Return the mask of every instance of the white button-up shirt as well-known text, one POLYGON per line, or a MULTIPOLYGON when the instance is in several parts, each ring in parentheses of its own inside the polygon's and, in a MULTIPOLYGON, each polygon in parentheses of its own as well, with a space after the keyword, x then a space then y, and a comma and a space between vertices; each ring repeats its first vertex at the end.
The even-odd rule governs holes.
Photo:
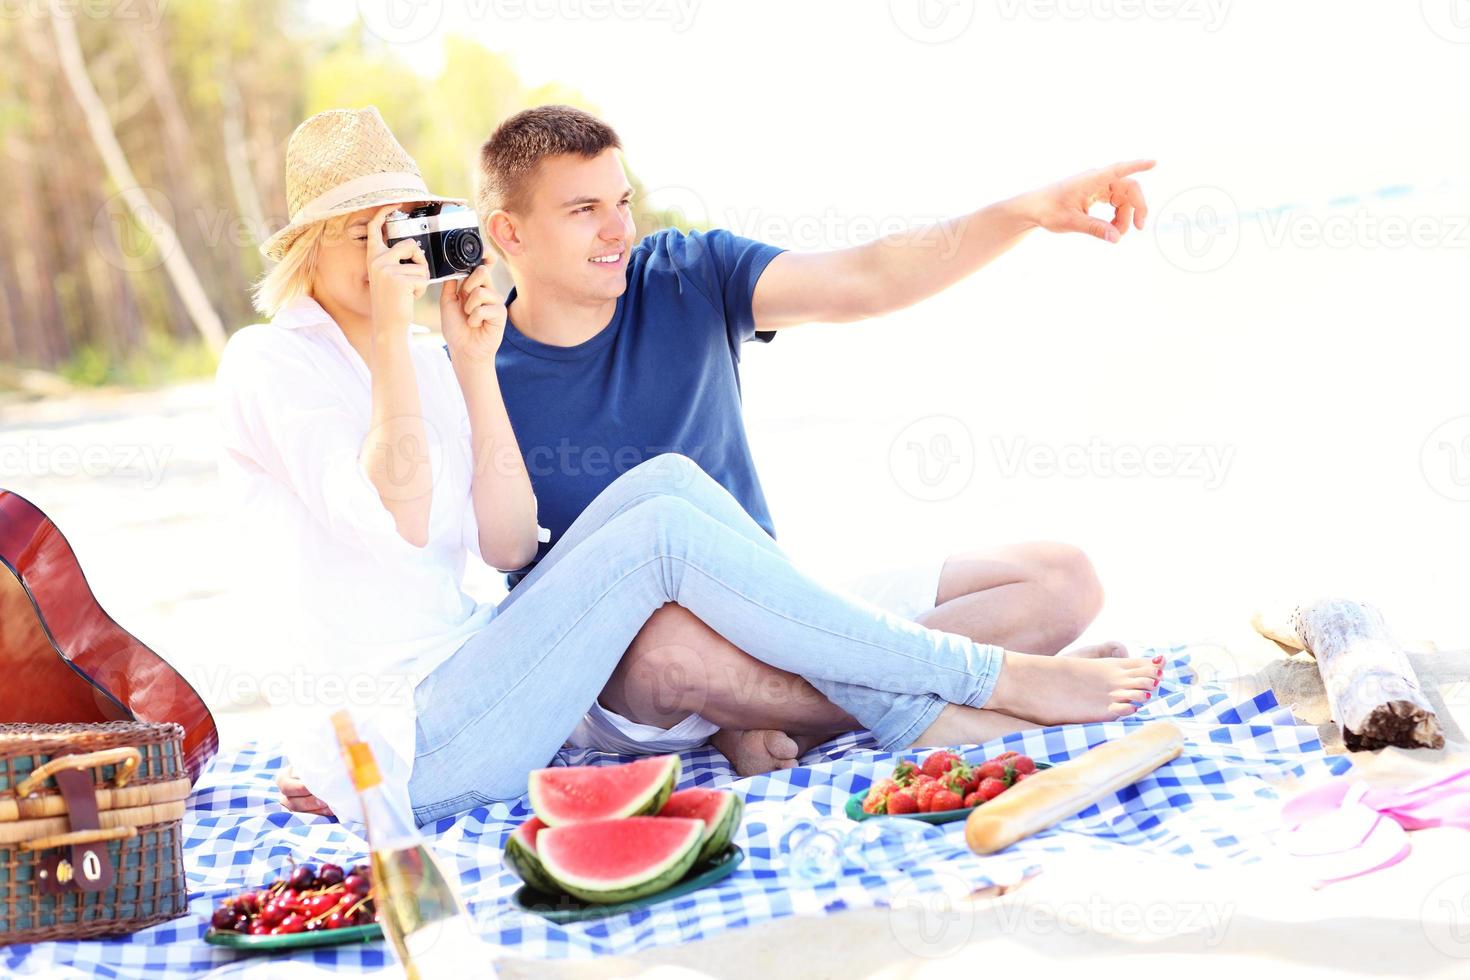
POLYGON ((285 726, 286 753, 306 785, 343 819, 360 819, 359 808, 329 724, 330 714, 346 706, 374 750, 388 790, 404 801, 415 752, 413 687, 494 617, 495 606, 474 601, 462 590, 467 551, 479 558, 478 527, 471 499, 472 460, 467 407, 443 347, 424 338, 410 338, 433 476, 428 542, 422 549, 404 540, 360 461, 371 423, 370 369, 319 303, 306 297, 288 305, 269 323, 245 327, 229 340, 217 371, 216 390, 223 435, 220 469, 226 516, 237 536, 241 590, 250 613, 241 622, 256 643, 271 643, 272 661, 292 665, 288 699, 303 708, 301 722, 285 726))

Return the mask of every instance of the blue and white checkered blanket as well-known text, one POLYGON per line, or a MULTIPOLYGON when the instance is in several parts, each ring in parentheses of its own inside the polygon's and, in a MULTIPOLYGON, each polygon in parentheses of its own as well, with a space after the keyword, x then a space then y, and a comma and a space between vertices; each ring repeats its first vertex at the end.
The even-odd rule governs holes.
MULTIPOLYGON (((1080 850, 1125 848, 1208 866, 1256 861, 1266 852, 1265 831, 1278 795, 1272 784, 1288 776, 1320 776, 1347 771, 1346 758, 1325 756, 1313 728, 1297 724, 1269 691, 1239 703, 1217 685, 1200 683, 1185 647, 1149 651, 1168 654, 1164 683, 1146 709, 1118 722, 1062 726, 1013 735, 968 753, 979 758, 1009 748, 1055 764, 1151 720, 1167 716, 1183 729, 1188 739, 1183 756, 1062 824, 988 858, 975 857, 965 846, 961 821, 906 844, 901 867, 846 866, 835 880, 814 884, 796 876, 780 854, 781 835, 798 820, 839 820, 847 798, 890 770, 897 756, 874 751, 861 736, 846 736, 813 750, 797 769, 737 780, 722 755, 707 747, 687 755, 680 786, 729 786, 743 795, 748 809, 736 841, 747 860, 730 879, 681 898, 632 913, 580 924, 557 925, 512 907, 508 899, 520 884, 500 861, 506 836, 531 813, 525 799, 471 811, 425 829, 446 866, 457 870, 462 894, 496 957, 559 958, 628 953, 651 946, 686 942, 788 914, 818 916, 849 908, 887 905, 916 895, 963 894, 989 885, 1010 883, 1080 850)), ((353 864, 365 857, 365 841, 332 820, 286 813, 276 802, 275 777, 284 760, 271 748, 251 745, 216 759, 195 788, 184 823, 184 855, 192 898, 189 916, 116 940, 36 944, 0 950, 0 968, 14 973, 65 977, 144 978, 281 971, 281 960, 252 959, 202 942, 208 916, 218 900, 278 876, 291 860, 353 864)), ((341 972, 372 972, 389 962, 384 943, 299 951, 294 959, 341 972)), ((559 765, 627 761, 594 751, 566 749, 559 765)))

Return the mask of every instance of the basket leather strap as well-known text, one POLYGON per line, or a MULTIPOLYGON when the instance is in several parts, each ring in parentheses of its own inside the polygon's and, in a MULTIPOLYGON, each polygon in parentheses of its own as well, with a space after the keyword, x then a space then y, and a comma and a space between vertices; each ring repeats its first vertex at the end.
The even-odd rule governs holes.
MULTIPOLYGON (((41 893, 54 893, 78 889, 88 892, 100 891, 111 886, 115 875, 106 840, 71 844, 69 850, 55 849, 48 852, 42 864, 44 878, 38 874, 41 893)), ((100 830, 100 820, 95 791, 90 769, 64 769, 53 773, 53 777, 65 800, 72 833, 100 830)))

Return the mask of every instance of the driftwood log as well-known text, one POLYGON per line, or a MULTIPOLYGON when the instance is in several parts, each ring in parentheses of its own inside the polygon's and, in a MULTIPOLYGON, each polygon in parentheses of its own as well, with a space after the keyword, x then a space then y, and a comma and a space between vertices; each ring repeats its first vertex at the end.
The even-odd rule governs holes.
POLYGON ((1296 609, 1292 618, 1296 633, 1315 658, 1324 683, 1333 718, 1341 727, 1346 747, 1351 750, 1381 748, 1385 746, 1443 748, 1444 738, 1441 724, 1420 687, 1403 649, 1393 639, 1378 609, 1346 599, 1323 599, 1296 609))

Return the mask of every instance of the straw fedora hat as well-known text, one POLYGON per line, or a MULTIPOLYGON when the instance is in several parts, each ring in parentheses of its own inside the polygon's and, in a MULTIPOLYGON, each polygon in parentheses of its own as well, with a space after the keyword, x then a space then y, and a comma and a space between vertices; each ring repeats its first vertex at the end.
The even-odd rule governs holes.
POLYGON ((321 221, 373 206, 414 201, 466 204, 466 200, 430 194, 415 162, 394 137, 375 106, 358 109, 327 110, 310 117, 296 128, 288 143, 285 169, 289 222, 260 247, 266 258, 279 261, 304 229, 321 221))

